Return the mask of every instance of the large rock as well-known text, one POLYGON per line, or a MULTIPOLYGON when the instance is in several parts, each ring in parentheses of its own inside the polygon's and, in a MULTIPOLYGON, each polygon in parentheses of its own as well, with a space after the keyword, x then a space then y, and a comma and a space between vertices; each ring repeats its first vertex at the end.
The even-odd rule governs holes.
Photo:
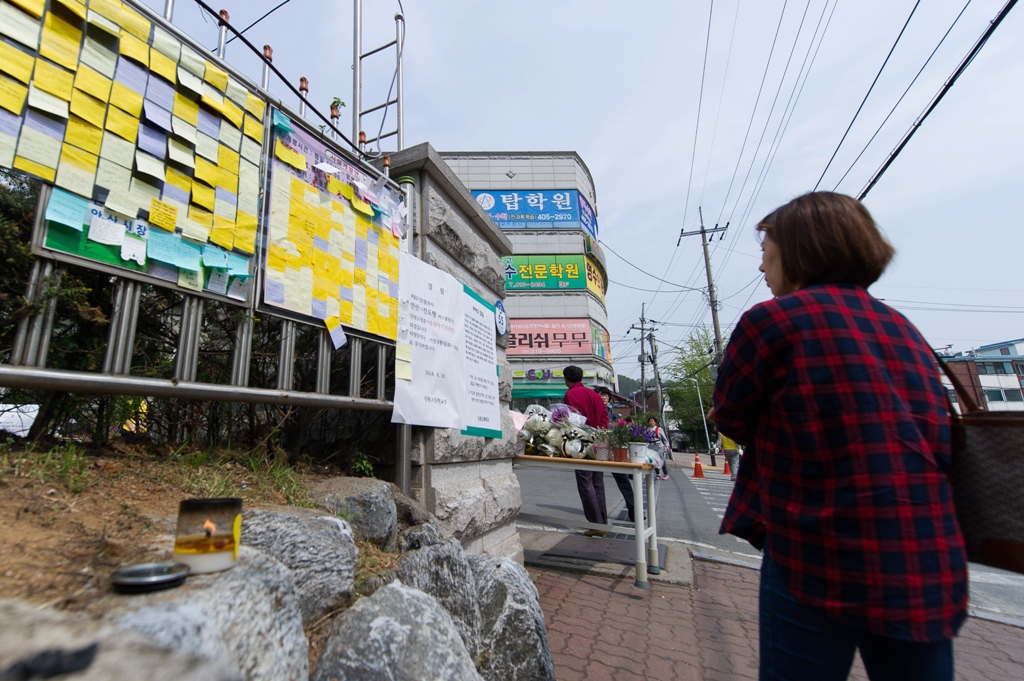
POLYGON ((342 519, 302 509, 287 512, 248 510, 243 515, 242 544, 258 549, 282 562, 291 572, 303 624, 308 626, 329 612, 346 605, 353 596, 354 577, 359 556, 351 528, 342 519))
POLYGON ((481 617, 481 652, 478 658, 478 670, 486 681, 554 681, 555 673, 537 590, 524 567, 508 558, 468 555, 467 559, 475 576, 481 617))
POLYGON ((439 543, 442 537, 440 527, 435 517, 420 506, 417 502, 401 493, 397 488, 393 487, 392 492, 396 507, 398 532, 397 549, 403 553, 439 543))
POLYGON ((59 676, 70 681, 135 681, 142 678, 151 681, 240 681, 241 677, 219 661, 158 647, 141 636, 121 631, 108 625, 103 625, 84 615, 73 615, 49 609, 41 610, 32 605, 14 600, 0 600, 0 670, 7 670, 18 662, 27 663, 44 651, 62 650, 66 653, 73 653, 94 644, 98 644, 95 656, 87 668, 79 672, 59 676))
POLYGON ((310 681, 333 681, 337 679, 358 679, 362 681, 478 681, 480 677, 451 617, 432 597, 398 582, 394 582, 377 591, 372 597, 362 599, 332 622, 329 637, 310 681))
POLYGON ((248 681, 299 681, 308 677, 308 651, 291 572, 281 563, 253 548, 241 546, 238 563, 232 569, 219 573, 190 576, 183 587, 150 594, 129 596, 111 595, 98 602, 95 608, 104 613, 107 621, 123 629, 136 632, 162 646, 226 663, 248 681))
POLYGON ((428 546, 405 554, 391 573, 403 584, 418 589, 435 598, 451 616, 470 656, 475 661, 480 650, 481 615, 477 601, 475 577, 461 545, 456 539, 450 539, 432 546, 428 546))
POLYGON ((314 486, 309 494, 316 504, 347 520, 355 532, 356 536, 388 549, 394 548, 396 537, 397 511, 391 487, 388 483, 377 479, 339 477, 324 481, 314 486))

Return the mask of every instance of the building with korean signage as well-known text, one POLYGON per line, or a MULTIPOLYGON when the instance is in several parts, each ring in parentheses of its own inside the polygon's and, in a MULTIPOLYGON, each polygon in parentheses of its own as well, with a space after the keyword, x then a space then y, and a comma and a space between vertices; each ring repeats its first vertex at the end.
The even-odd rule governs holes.
POLYGON ((513 245, 513 255, 502 257, 506 294, 505 305, 509 319, 507 355, 513 371, 513 405, 520 409, 531 403, 560 402, 565 391, 562 369, 572 363, 584 369, 585 383, 591 387, 602 386, 616 389, 604 295, 608 286, 605 259, 598 243, 600 233, 594 184, 588 168, 575 152, 442 152, 442 156, 513 245))

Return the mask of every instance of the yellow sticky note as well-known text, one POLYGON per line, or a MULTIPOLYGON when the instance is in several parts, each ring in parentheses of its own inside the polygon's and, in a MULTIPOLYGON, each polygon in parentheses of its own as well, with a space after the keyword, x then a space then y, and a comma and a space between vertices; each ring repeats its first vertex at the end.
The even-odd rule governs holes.
POLYGON ((409 362, 411 361, 411 345, 401 342, 396 344, 396 359, 399 360, 409 362))
POLYGON ((198 103, 190 99, 181 92, 176 92, 174 102, 172 113, 195 127, 198 122, 198 103))
POLYGON ((120 38, 119 43, 119 53, 124 56, 128 57, 137 61, 145 66, 149 66, 149 47, 146 43, 134 36, 123 33, 120 38))
POLYGON ((179 171, 169 166, 168 165, 164 181, 186 192, 190 192, 192 185, 192 181, 190 177, 179 171))
POLYGON ((413 379, 413 375, 410 361, 406 361, 396 360, 395 367, 395 375, 396 379, 410 381, 413 379))
POLYGON ((143 96, 119 82, 114 81, 112 85, 110 102, 124 111, 136 117, 140 117, 142 109, 143 96))
POLYGON ((249 137, 258 142, 262 142, 264 128, 261 122, 251 116, 247 115, 246 114, 244 122, 244 134, 249 137))
POLYGON ((89 123, 97 127, 103 127, 106 111, 106 107, 103 102, 80 90, 74 89, 72 93, 70 108, 71 113, 75 114, 89 123))
POLYGON ((234 247, 235 233, 235 228, 234 223, 215 216, 213 220, 213 226, 210 232, 209 238, 211 242, 226 249, 231 249, 234 247))
POLYGON ((237 174, 231 172, 230 169, 218 167, 217 170, 217 178, 215 184, 218 187, 237 194, 238 180, 237 174))
POLYGON ((233 151, 224 145, 219 145, 218 164, 222 169, 225 169, 236 175, 238 174, 239 160, 239 154, 233 151))
POLYGON ((373 211, 369 204, 363 201, 359 198, 354 196, 351 200, 353 207, 358 211, 366 215, 371 216, 373 215, 373 211))
POLYGON ((193 271, 179 268, 178 275, 178 285, 184 288, 196 291, 203 291, 203 276, 201 271, 193 271))
POLYGON ((106 129, 133 143, 136 142, 138 132, 139 120, 115 107, 110 107, 106 119, 106 129))
POLYGON ((216 166, 198 155, 195 159, 195 164, 194 177, 205 182, 211 186, 216 186, 219 175, 219 170, 216 166))
POLYGON ((239 211, 236 216, 235 235, 235 240, 234 247, 246 253, 253 254, 255 249, 255 242, 257 227, 257 220, 256 216, 239 211))
POLYGON ((72 87, 75 78, 74 74, 44 60, 40 59, 36 63, 35 72, 33 78, 33 83, 36 87, 65 101, 71 101, 72 87))
POLYGON ((192 202, 213 212, 215 203, 215 190, 200 183, 192 183, 192 202))
POLYGON ((80 18, 84 20, 87 13, 85 3, 78 0, 56 0, 58 2, 80 18))
POLYGON ((278 138, 275 145, 275 156, 282 161, 302 171, 307 169, 305 157, 298 152, 292 150, 288 147, 278 138))
POLYGON ((53 182, 56 175, 56 170, 47 167, 33 161, 30 161, 20 156, 16 156, 12 167, 37 176, 49 182, 53 182))
POLYGON ((69 69, 76 69, 78 62, 79 49, 82 36, 81 30, 54 12, 50 12, 45 15, 39 54, 69 69))
POLYGON ((190 204, 188 211, 188 218, 203 226, 210 227, 213 222, 213 216, 210 212, 196 206, 190 204))
POLYGON ((5 76, 0 76, 0 106, 15 114, 20 115, 28 92, 28 88, 5 76))
POLYGON ((41 17, 45 4, 45 0, 10 0, 15 4, 31 14, 37 18, 41 17))
POLYGON ((267 268, 281 272, 285 269, 287 253, 285 249, 275 244, 270 244, 267 253, 267 268))
POLYGON ((223 103, 223 115, 233 124, 235 128, 241 128, 243 124, 244 111, 229 99, 225 99, 223 103))
POLYGON ((154 48, 150 48, 149 66, 151 71, 165 78, 173 84, 177 83, 177 63, 154 48))
POLYGON ((73 114, 69 119, 65 134, 64 141, 75 146, 94 154, 99 154, 101 148, 102 138, 102 129, 73 114))
POLYGON ((93 190, 98 161, 97 156, 68 144, 64 144, 62 149, 55 182, 60 187, 83 196, 90 196, 93 190))
POLYGON ((354 190, 352 186, 346 183, 341 183, 339 190, 342 196, 347 199, 351 202, 354 197, 354 190))
POLYGON ((31 78, 35 59, 32 55, 23 52, 7 42, 0 41, 0 70, 12 76, 23 83, 27 84, 31 78))
POLYGON ((128 6, 121 4, 120 11, 118 17, 109 17, 116 19, 121 26, 135 37, 145 42, 149 41, 151 22, 128 6))
POLYGON ((256 118, 262 120, 265 108, 265 102, 259 98, 250 93, 247 93, 245 109, 256 118))
POLYGON ((223 93, 227 88, 228 76, 227 72, 222 70, 209 61, 206 61, 206 64, 204 80, 223 93))
POLYGON ((89 0, 89 8, 107 18, 115 21, 120 20, 122 4, 120 0, 89 0))
POLYGON ((105 77, 98 72, 88 66, 81 64, 74 78, 74 86, 78 89, 91 95, 104 102, 109 101, 111 86, 111 80, 105 77))
POLYGON ((174 206, 153 197, 150 202, 149 219, 150 224, 170 232, 174 232, 177 221, 178 209, 174 206))

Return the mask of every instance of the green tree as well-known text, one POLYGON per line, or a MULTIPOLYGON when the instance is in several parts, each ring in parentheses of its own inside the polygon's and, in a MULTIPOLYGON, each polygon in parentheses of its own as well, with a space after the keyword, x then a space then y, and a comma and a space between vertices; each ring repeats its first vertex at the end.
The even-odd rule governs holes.
POLYGON ((640 383, 639 381, 624 375, 618 375, 618 379, 619 393, 627 396, 635 392, 640 390, 640 383))
POLYGON ((714 383, 712 379, 710 363, 714 356, 713 332, 707 327, 696 328, 676 352, 673 360, 663 369, 664 389, 673 408, 672 417, 674 426, 687 438, 689 446, 707 447, 701 406, 705 415, 711 407, 714 383))

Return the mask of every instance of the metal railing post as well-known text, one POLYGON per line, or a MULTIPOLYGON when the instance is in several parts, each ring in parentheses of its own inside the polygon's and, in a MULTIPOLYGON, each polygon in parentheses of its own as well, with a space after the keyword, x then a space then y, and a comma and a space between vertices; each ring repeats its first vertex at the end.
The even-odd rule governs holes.
POLYGON ((329 332, 325 329, 321 329, 319 339, 316 392, 325 394, 330 392, 330 375, 333 346, 329 332))
POLYGON ((397 83, 396 87, 397 129, 397 150, 404 150, 404 121, 403 88, 403 48, 405 28, 404 16, 400 13, 396 13, 395 17, 396 27, 396 49, 397 53, 396 60, 396 79, 397 83))
POLYGON ((283 320, 281 328, 281 338, 278 367, 277 386, 278 390, 292 390, 294 371, 294 354, 296 330, 296 323, 290 320, 283 320))
POLYGON ((165 0, 164 17, 170 23, 172 20, 174 5, 174 0, 165 0))
POLYGON ((361 18, 362 0, 353 0, 353 13, 354 25, 353 48, 353 83, 352 106, 352 140, 357 140, 361 129, 361 47, 362 43, 361 36, 361 18))
POLYGON ((225 56, 226 48, 226 44, 227 24, 230 20, 229 14, 226 9, 221 9, 219 15, 220 15, 219 26, 219 36, 217 54, 218 57, 223 60, 225 56))
POLYGON ((361 397, 362 367, 362 339, 355 337, 351 337, 349 341, 350 349, 350 372, 349 397, 361 397))

